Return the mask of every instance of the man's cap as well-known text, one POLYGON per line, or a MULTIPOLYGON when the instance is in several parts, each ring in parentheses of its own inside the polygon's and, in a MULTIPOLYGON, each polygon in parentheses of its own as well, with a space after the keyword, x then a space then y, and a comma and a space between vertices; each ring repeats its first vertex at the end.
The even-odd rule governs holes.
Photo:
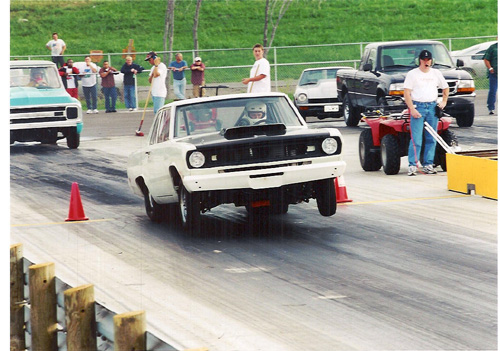
POLYGON ((148 53, 146 57, 145 61, 147 61, 152 58, 153 58, 153 59, 157 57, 157 56, 156 52, 152 51, 148 53))
POLYGON ((202 61, 200 57, 195 57, 194 60, 194 62, 201 61, 202 61))
POLYGON ((423 52, 422 50, 419 56, 419 59, 432 59, 432 54, 431 52, 427 50, 423 50, 423 52))

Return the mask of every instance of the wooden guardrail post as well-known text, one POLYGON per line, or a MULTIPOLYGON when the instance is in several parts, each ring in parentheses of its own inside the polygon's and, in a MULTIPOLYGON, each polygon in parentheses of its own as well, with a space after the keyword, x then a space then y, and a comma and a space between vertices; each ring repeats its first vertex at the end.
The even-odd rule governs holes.
POLYGON ((96 329, 95 304, 94 295, 94 287, 91 283, 79 287, 67 289, 64 293, 64 301, 65 315, 67 334, 66 338, 68 351, 93 350, 97 350, 96 329))
POLYGON ((55 284, 55 267, 54 263, 45 263, 29 266, 29 294, 31 306, 31 316, 32 348, 33 351, 58 351, 57 338, 57 316, 56 307, 57 302, 55 284))
POLYGON ((113 317, 114 325, 114 351, 128 351, 132 350, 137 351, 146 351, 146 322, 145 311, 135 311, 116 315, 113 317))
POLYGON ((25 338, 24 315, 24 280, 23 257, 23 248, 22 244, 15 244, 10 246, 10 350, 13 351, 25 350, 25 338))

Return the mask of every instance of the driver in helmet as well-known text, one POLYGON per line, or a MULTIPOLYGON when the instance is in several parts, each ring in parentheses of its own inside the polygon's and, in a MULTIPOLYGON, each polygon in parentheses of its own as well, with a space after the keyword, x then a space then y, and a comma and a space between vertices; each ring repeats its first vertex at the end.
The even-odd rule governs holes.
POLYGON ((242 119, 242 125, 253 125, 258 124, 265 123, 266 117, 266 104, 261 102, 253 101, 255 102, 250 102, 246 105, 245 109, 246 115, 242 119))

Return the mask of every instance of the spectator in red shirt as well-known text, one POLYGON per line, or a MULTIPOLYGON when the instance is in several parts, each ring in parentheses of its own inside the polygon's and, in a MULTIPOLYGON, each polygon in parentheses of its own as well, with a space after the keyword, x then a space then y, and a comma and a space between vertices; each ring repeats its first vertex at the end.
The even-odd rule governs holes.
POLYGON ((116 103, 117 95, 114 78, 114 73, 118 74, 118 72, 114 67, 110 66, 108 61, 104 61, 103 66, 100 70, 99 73, 102 79, 101 84, 105 98, 105 105, 106 113, 116 112, 116 103))
POLYGON ((69 95, 77 99, 78 99, 78 81, 77 77, 80 73, 77 67, 73 67, 73 59, 68 59, 67 63, 59 69, 59 74, 61 77, 65 88, 69 95))
MULTIPOLYGON (((194 62, 190 67, 190 68, 192 72, 191 77, 191 82, 193 85, 193 96, 196 97, 200 97, 200 87, 205 85, 205 81, 204 76, 205 65, 202 62, 200 57, 195 57, 194 62)), ((201 96, 205 96, 205 92, 204 90, 201 92, 201 96)))

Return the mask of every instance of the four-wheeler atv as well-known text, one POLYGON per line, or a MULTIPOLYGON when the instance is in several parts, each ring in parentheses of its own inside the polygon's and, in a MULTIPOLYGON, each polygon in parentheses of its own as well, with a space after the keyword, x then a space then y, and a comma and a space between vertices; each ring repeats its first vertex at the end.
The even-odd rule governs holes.
MULTIPOLYGON (((410 117, 407 109, 400 113, 386 114, 378 110, 373 110, 362 114, 362 121, 366 122, 370 128, 362 131, 359 138, 359 157, 362 168, 366 171, 378 171, 382 165, 385 173, 389 175, 393 175, 399 173, 401 163, 400 158, 408 155, 409 145, 411 141, 410 126, 410 117)), ((454 133, 448 129, 452 121, 452 117, 440 117, 437 129, 438 133, 445 142, 452 147, 458 145, 456 137, 454 133)), ((446 172, 446 153, 442 146, 437 143, 434 161, 435 166, 440 166, 446 172)), ((424 145, 422 145, 421 150, 423 154, 424 145)))

